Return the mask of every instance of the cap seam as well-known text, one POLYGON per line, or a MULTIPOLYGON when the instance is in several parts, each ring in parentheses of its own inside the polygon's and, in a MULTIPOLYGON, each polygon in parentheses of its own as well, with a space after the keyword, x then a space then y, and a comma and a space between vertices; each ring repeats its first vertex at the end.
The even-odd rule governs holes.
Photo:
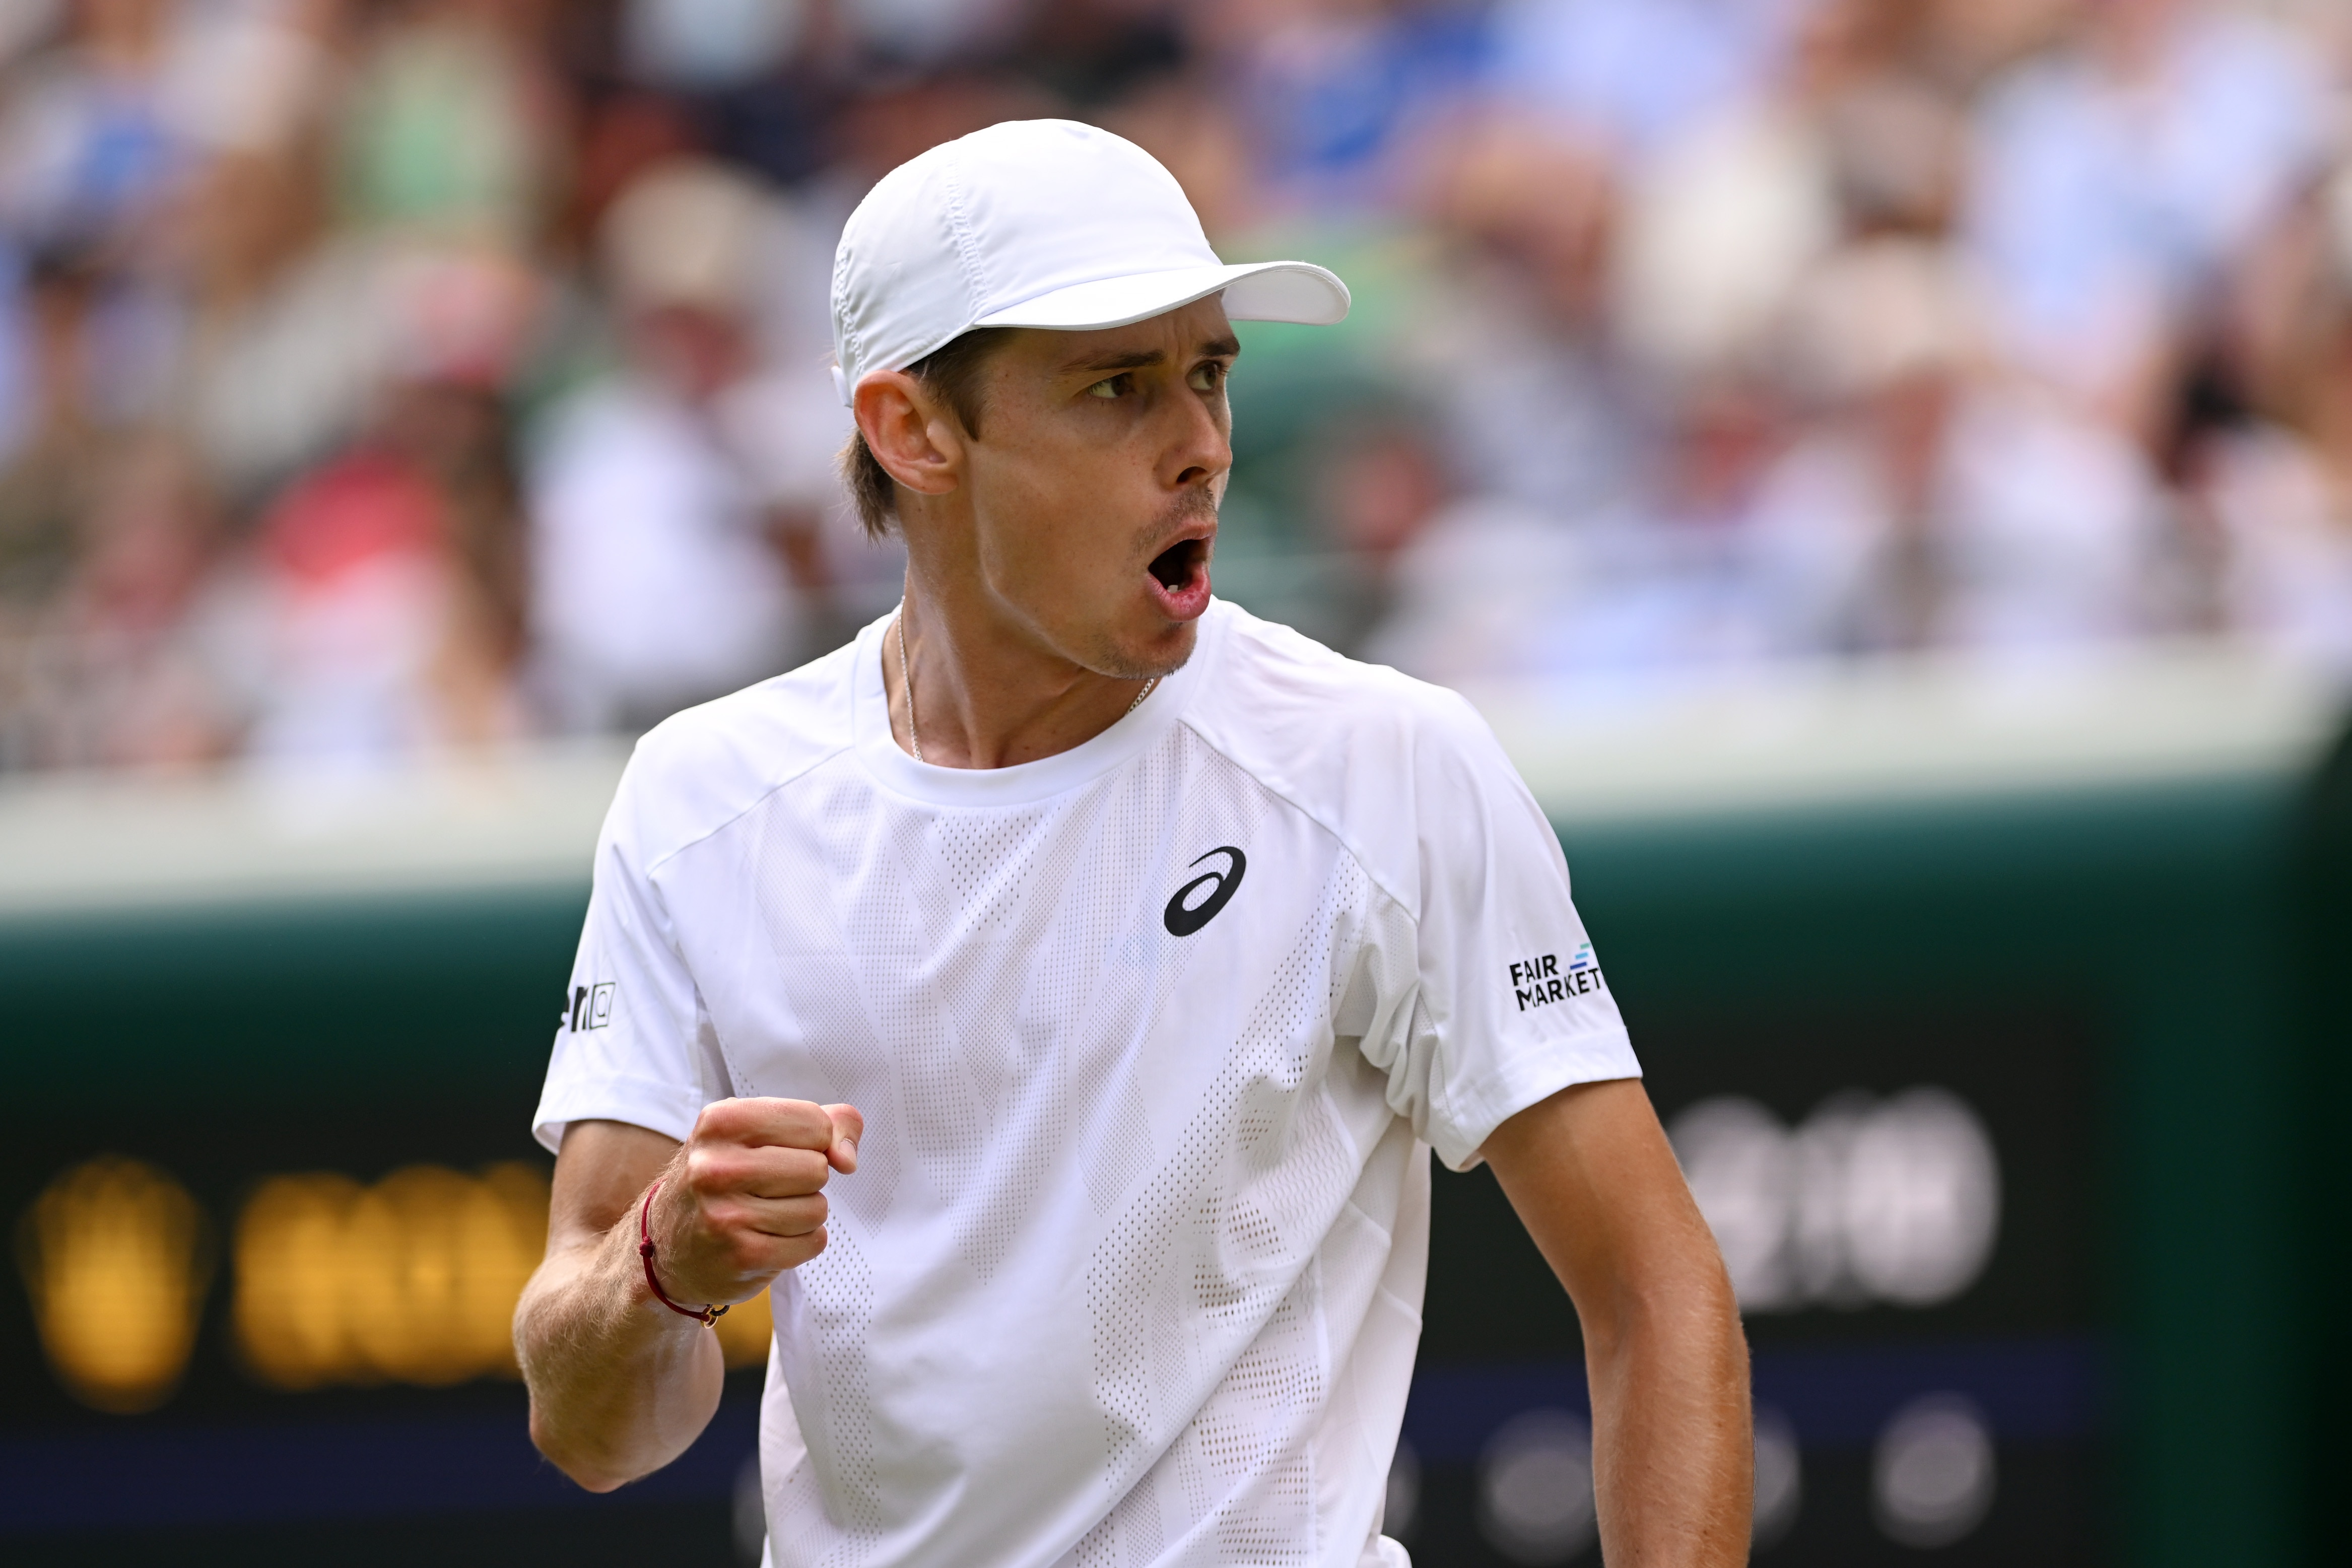
POLYGON ((965 306, 961 315, 963 324, 940 346, 968 330, 970 322, 977 319, 982 300, 984 278, 966 205, 961 152, 944 159, 949 226, 966 287, 965 306))
POLYGON ((864 374, 864 356, 848 297, 847 277, 854 266, 853 242, 845 235, 837 251, 830 300, 836 331, 835 356, 838 367, 849 385, 854 388, 856 377, 864 374))

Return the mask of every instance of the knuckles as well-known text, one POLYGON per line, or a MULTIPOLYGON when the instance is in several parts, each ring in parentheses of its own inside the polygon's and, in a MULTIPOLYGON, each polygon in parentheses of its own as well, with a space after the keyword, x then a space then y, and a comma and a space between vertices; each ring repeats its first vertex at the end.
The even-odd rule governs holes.
POLYGON ((822 1153, 797 1148, 717 1145, 690 1146, 686 1157, 682 1177, 688 1188, 706 1202, 734 1193, 751 1191, 787 1197, 820 1192, 830 1178, 830 1166, 822 1153))
POLYGON ((784 1236, 739 1228, 722 1232, 710 1260, 720 1273, 740 1280, 764 1279, 809 1260, 824 1249, 827 1234, 820 1218, 806 1229, 784 1236))
POLYGON ((684 1160, 680 1178, 683 1186, 698 1196, 706 1197, 722 1189, 725 1185, 714 1166, 717 1163, 709 1147, 697 1145, 689 1147, 684 1160))
POLYGON ((698 1115, 693 1135, 696 1142, 713 1141, 743 1145, 825 1150, 833 1139, 833 1120, 822 1107, 811 1102, 776 1098, 739 1098, 711 1103, 698 1115))
POLYGON ((739 1231, 730 1235, 722 1249, 722 1260, 726 1267, 740 1275, 755 1275, 778 1266, 771 1255, 773 1249, 771 1239, 751 1233, 739 1231))
POLYGON ((706 1206, 703 1219, 730 1264, 752 1268, 770 1267, 764 1249, 821 1229, 829 1217, 829 1203, 820 1194, 779 1200, 729 1198, 706 1206))

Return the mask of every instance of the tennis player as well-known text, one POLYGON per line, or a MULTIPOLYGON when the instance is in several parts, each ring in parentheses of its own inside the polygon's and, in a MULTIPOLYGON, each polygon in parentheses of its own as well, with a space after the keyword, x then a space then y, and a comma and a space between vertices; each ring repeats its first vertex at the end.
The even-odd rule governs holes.
POLYGON ((776 1326, 761 1435, 770 1562, 835 1568, 1404 1564, 1381 1511, 1416 1351, 1426 1263, 1431 1150, 1455 1170, 1488 1162, 1580 1314, 1591 1380, 1601 1539, 1612 1563, 1744 1563, 1751 1472, 1745 1350, 1725 1270, 1658 1126, 1547 821, 1474 711, 1454 695, 1348 659, 1211 597, 1236 318, 1335 324, 1349 308, 1339 279, 1307 264, 1221 265, 1173 178, 1139 148, 1096 129, 1052 120, 1001 124, 924 153, 881 180, 848 222, 832 285, 838 377, 858 427, 845 463, 869 528, 902 528, 910 560, 903 603, 835 655, 665 722, 636 747, 598 847, 591 908, 535 1130, 558 1155, 549 1249, 516 1319, 535 1441, 581 1485, 608 1490, 668 1464, 704 1429, 722 1390, 711 1313, 767 1290, 776 1326))

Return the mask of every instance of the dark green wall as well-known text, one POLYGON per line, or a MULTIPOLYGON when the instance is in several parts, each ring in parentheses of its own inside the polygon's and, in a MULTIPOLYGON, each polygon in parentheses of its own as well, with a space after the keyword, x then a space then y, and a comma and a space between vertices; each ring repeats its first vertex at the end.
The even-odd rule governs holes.
POLYGON ((2112 1346, 2116 1410, 2114 1537, 2122 1559, 2137 1564, 2281 1563, 2299 1560, 2297 1499, 2292 985, 2284 904, 2298 795, 2287 780, 2246 780, 1930 808, 1818 811, 1764 821, 1565 833, 1578 890, 1634 1030, 1691 1016, 1841 1006, 1977 1012, 2009 1002, 2084 1014, 2100 1040, 2090 1141, 2098 1155, 2103 1317, 2112 1346))

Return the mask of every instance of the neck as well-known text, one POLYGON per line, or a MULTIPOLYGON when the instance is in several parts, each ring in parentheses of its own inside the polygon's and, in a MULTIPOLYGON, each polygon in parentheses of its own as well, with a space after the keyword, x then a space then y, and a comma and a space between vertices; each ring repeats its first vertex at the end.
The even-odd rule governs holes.
POLYGON ((1125 716, 1150 683, 1100 674, 1050 649, 1034 632, 969 596, 941 591, 910 564, 899 625, 887 630, 880 651, 893 737, 912 755, 919 738, 922 760, 931 765, 962 768, 996 768, 1037 760, 1084 744, 1125 716), (906 669, 902 677, 898 636, 904 632, 906 669), (907 677, 911 677, 913 698, 910 711, 907 677))

